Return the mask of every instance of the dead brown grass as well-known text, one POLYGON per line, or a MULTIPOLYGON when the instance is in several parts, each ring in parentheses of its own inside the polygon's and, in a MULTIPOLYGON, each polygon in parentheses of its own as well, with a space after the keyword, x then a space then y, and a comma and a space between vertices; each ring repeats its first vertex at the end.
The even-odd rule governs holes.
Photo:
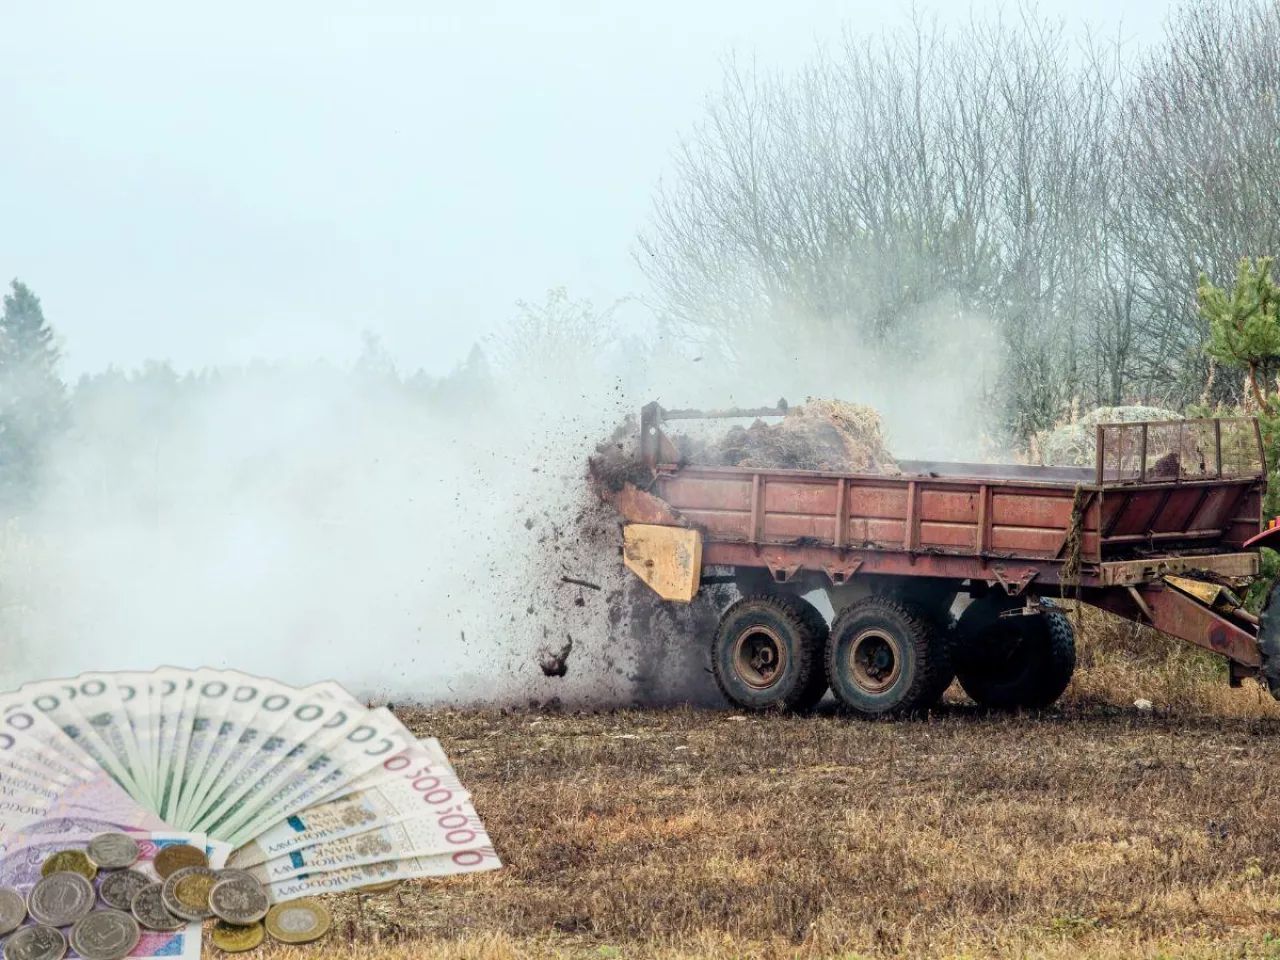
POLYGON ((533 957, 1099 957, 1280 957, 1280 797, 1273 758, 1280 708, 1251 687, 1230 691, 1208 659, 1152 651, 1149 638, 1106 635, 1116 625, 1097 620, 1081 639, 1081 670, 1061 708, 1040 716, 986 716, 956 699, 927 720, 867 723, 830 714, 807 718, 755 717, 687 710, 576 715, 418 710, 405 716, 411 728, 439 736, 469 787, 507 865, 497 873, 406 885, 390 895, 333 897, 335 928, 321 949, 263 948, 281 958, 323 955, 383 960, 533 957), (1129 706, 1138 695, 1156 702, 1150 713, 1129 706))

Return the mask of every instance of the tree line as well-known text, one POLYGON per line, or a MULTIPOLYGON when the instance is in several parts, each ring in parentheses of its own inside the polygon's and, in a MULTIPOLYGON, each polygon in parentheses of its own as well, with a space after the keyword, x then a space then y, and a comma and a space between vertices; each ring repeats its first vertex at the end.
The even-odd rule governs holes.
POLYGON ((1173 12, 1160 41, 1138 56, 1122 41, 1077 34, 1026 9, 1014 19, 983 19, 950 31, 920 17, 878 40, 849 32, 796 73, 783 75, 752 63, 732 62, 701 123, 681 144, 641 239, 640 261, 656 291, 656 304, 670 331, 745 364, 761 342, 798 341, 816 352, 854 354, 870 343, 908 357, 931 340, 949 337, 950 317, 975 314, 991 322, 1003 355, 996 417, 1010 438, 1023 438, 1052 424, 1074 400, 1090 406, 1135 403, 1182 407, 1211 389, 1216 399, 1239 397, 1240 379, 1209 376, 1208 325, 1196 308, 1199 276, 1229 285, 1240 257, 1275 253, 1280 224, 1280 10, 1273 0, 1200 0, 1173 12))

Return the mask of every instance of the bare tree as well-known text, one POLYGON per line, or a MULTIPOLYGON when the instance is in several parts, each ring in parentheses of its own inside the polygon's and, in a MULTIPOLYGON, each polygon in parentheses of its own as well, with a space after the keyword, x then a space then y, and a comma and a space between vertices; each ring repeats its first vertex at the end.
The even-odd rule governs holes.
POLYGON ((944 318, 956 311, 988 315, 1006 346, 1007 423, 1021 434, 1045 425, 1085 381, 1087 337, 1104 280, 1090 246, 1115 166, 1099 163, 1110 138, 1115 70, 1079 70, 1061 25, 1026 14, 1015 26, 1000 20, 977 22, 953 35, 918 17, 897 33, 874 43, 848 34, 837 54, 821 53, 798 75, 787 79, 738 62, 727 65, 725 86, 676 155, 674 181, 659 192, 649 228, 641 235, 641 259, 670 321, 688 336, 732 356, 757 346, 761 330, 826 351, 854 350, 867 341, 909 356, 930 338, 947 337, 944 318))
POLYGON ((1149 322, 1147 333, 1151 344, 1138 375, 1147 391, 1163 391, 1187 399, 1199 393, 1208 371, 1202 348, 1207 332, 1196 311, 1195 282, 1202 269, 1217 283, 1229 282, 1239 257, 1275 254, 1280 241, 1280 4, 1267 0, 1224 0, 1185 6, 1168 22, 1164 44, 1145 58, 1132 82, 1124 148, 1131 152, 1128 187, 1133 191, 1137 222, 1125 250, 1141 280, 1139 291, 1149 322))

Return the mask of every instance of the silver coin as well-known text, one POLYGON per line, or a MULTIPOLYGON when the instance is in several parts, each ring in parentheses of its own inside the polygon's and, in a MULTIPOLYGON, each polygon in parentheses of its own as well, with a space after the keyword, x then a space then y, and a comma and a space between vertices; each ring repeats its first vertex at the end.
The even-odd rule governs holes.
POLYGON ((147 929, 166 932, 179 930, 186 926, 187 921, 173 915, 162 904, 162 884, 157 882, 147 885, 135 895, 131 905, 131 913, 141 926, 147 929))
POLYGON ((217 917, 233 925, 246 926, 264 918, 270 906, 268 895, 259 882, 254 878, 237 875, 219 879, 210 892, 209 901, 210 908, 217 917))
POLYGON ((69 939, 71 947, 85 960, 123 960, 137 944, 140 938, 139 924, 131 915, 115 909, 94 910, 72 927, 69 939))
POLYGON ((161 898, 164 908, 173 915, 189 921, 209 919, 214 915, 211 910, 193 907, 183 903, 176 898, 175 891, 178 883, 187 877, 199 874, 207 875, 211 880, 217 873, 209 867, 193 866, 178 869, 166 879, 162 887, 161 898))
POLYGON ((140 854, 140 846, 133 838, 123 833, 113 832, 101 834, 93 838, 88 844, 86 852, 92 863, 103 869, 120 869, 132 866, 137 860, 140 854))
POLYGON ((44 925, 31 925, 22 928, 12 934, 4 945, 3 955, 5 960, 60 960, 64 957, 67 947, 67 940, 60 931, 52 927, 44 925))
POLYGON ((81 875, 67 871, 57 871, 40 880, 30 892, 27 904, 31 917, 39 923, 55 927, 63 927, 72 925, 92 910, 95 899, 95 892, 92 883, 81 875))
POLYGON ((9 888, 0 888, 0 936, 6 935, 16 929, 26 917, 27 913, 25 899, 16 891, 9 888))
POLYGON ((148 876, 135 869, 126 869, 104 875, 99 885, 98 892, 104 903, 109 907, 126 912, 130 910, 133 899, 140 890, 153 882, 148 876))

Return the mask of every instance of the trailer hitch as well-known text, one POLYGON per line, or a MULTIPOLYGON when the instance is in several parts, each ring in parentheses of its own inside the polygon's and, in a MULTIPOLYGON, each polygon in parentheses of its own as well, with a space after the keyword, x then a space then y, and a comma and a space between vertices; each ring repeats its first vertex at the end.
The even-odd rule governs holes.
POLYGON ((1012 579, 1007 575, 1003 565, 996 565, 991 569, 996 581, 1005 591, 1008 596, 1020 596, 1037 576, 1039 572, 1036 568, 1027 568, 1022 571, 1021 576, 1016 579, 1012 579))

